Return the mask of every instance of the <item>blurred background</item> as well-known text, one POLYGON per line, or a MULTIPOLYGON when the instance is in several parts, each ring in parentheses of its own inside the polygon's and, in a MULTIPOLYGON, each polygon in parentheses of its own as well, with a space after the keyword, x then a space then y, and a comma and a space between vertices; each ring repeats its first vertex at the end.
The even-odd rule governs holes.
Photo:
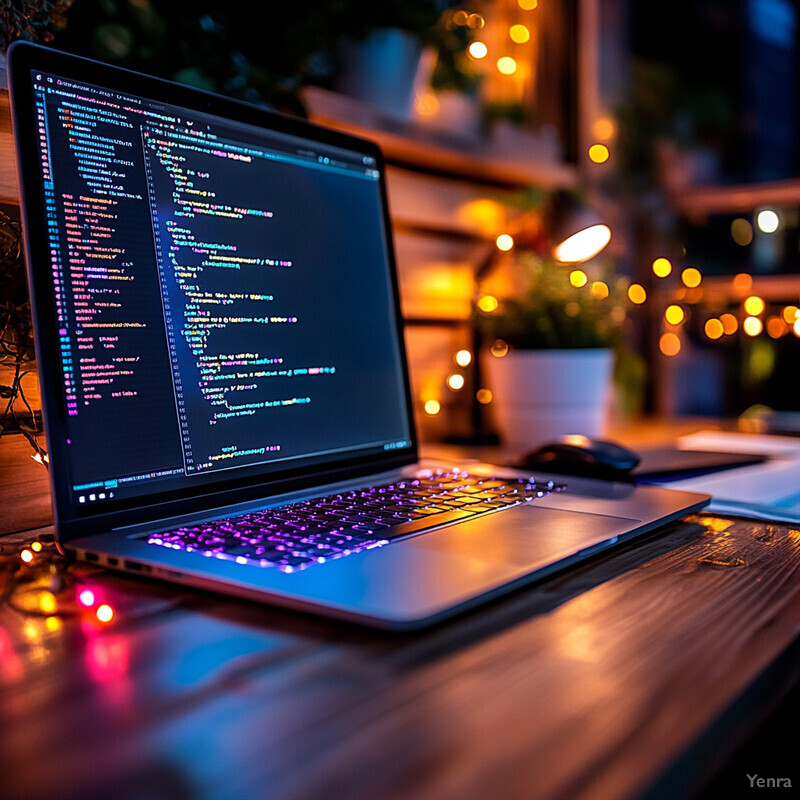
MULTIPOLYGON (((495 442, 512 411, 503 406, 495 364, 523 351, 611 350, 614 384, 593 397, 603 397, 601 427, 642 416, 783 419, 789 426, 800 404, 800 149, 798 143, 798 3, 791 0, 677 0, 668 4, 631 0, 480 0, 453 4, 440 0, 331 0, 275 5, 161 0, 4 0, 0 5, 0 46, 20 37, 302 116, 375 139, 384 147, 416 414, 422 435, 427 441, 495 442), (611 239, 598 255, 555 255, 566 210, 588 212, 610 229, 611 239)), ((11 320, 22 327, 7 340, 0 383, 12 387, 16 361, 33 357, 19 314, 25 302, 10 267, 20 259, 10 244, 3 249, 0 293, 6 331, 11 320)), ((6 96, 0 95, 0 207, 13 223, 17 198, 6 96)))

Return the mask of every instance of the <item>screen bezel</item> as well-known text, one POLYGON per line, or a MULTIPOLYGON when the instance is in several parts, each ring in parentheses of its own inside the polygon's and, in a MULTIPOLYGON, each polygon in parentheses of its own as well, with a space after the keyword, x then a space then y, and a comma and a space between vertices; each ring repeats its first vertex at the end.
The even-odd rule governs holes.
POLYGON ((164 80, 21 41, 8 50, 8 68, 13 127, 15 135, 24 241, 34 325, 45 430, 50 456, 50 478, 57 535, 61 541, 118 527, 200 512, 207 509, 250 502, 301 489, 388 470, 417 461, 418 443, 412 405, 395 259, 382 153, 376 143, 296 118, 164 80), (100 504, 79 506, 67 481, 58 479, 68 473, 63 431, 66 421, 66 408, 60 387, 61 367, 50 269, 44 201, 40 170, 32 76, 38 71, 197 111, 373 156, 376 162, 392 294, 410 446, 384 453, 339 457, 323 464, 290 468, 285 471, 206 480, 190 486, 100 504))

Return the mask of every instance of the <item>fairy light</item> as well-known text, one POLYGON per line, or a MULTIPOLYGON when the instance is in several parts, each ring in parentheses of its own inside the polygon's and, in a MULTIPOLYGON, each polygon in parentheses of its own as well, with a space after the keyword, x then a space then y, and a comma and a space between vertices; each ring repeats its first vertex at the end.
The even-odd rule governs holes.
POLYGON ((699 270, 693 267, 689 267, 682 270, 681 277, 682 281, 687 288, 695 288, 699 286, 702 280, 702 276, 699 270))
POLYGON ((114 610, 110 605, 106 604, 101 604, 97 609, 95 613, 98 620, 103 623, 107 623, 111 621, 114 616, 114 610))
POLYGON ((794 322, 793 326, 793 330, 794 334, 798 337, 800 337, 800 318, 799 318, 794 322))
POLYGON ((579 269, 575 269, 570 272, 569 279, 571 285, 576 288, 580 288, 586 285, 588 281, 588 277, 585 272, 579 269))
POLYGON ((32 551, 26 548, 21 551, 20 556, 21 559, 24 563, 29 564, 33 561, 34 555, 32 551))
POLYGON ((497 358, 501 358, 507 355, 509 348, 508 344, 502 339, 497 339, 492 345, 490 351, 493 356, 497 358))
POLYGON ((752 276, 747 273, 738 273, 733 280, 733 287, 737 292, 744 293, 749 292, 752 287, 753 281, 752 276))
POLYGON ((472 359, 472 354, 469 350, 463 349, 457 352, 454 358, 456 364, 462 367, 466 367, 471 363, 472 359))
POLYGON ((602 141, 608 141, 614 137, 616 130, 616 126, 613 120, 605 117, 595 120, 592 126, 592 134, 598 139, 602 141))
POLYGON ((496 247, 501 251, 506 252, 511 250, 514 245, 514 240, 512 236, 506 233, 504 233, 497 236, 495 243, 496 247))
POLYGON ((484 42, 477 40, 469 44, 468 51, 469 56, 476 60, 480 60, 486 57, 488 53, 488 47, 484 42))
POLYGON ((30 546, 31 550, 36 553, 40 553, 43 549, 43 547, 42 543, 38 541, 34 541, 30 546))
POLYGON ((751 316, 757 316, 764 312, 765 307, 765 303, 763 299, 757 296, 750 296, 744 301, 743 306, 746 313, 751 316))
POLYGON ((601 281, 596 281, 592 283, 591 289, 591 293, 595 298, 600 299, 604 299, 608 297, 610 292, 608 286, 605 282, 601 281))
POLYGON ((734 315, 728 312, 721 315, 720 320, 723 326, 724 333, 727 335, 733 335, 738 329, 738 320, 734 315))
POLYGON ((731 236, 735 243, 741 246, 747 246, 753 241, 753 229, 751 223, 747 220, 743 218, 736 218, 731 224, 731 236))
POLYGON ((85 588, 79 592, 78 597, 78 602, 85 607, 89 608, 93 606, 95 602, 95 597, 94 593, 91 589, 85 588))
POLYGON ((747 316, 742 324, 742 328, 747 335, 751 337, 756 337, 763 331, 763 323, 757 316, 747 316))
POLYGON ((766 330, 769 336, 774 339, 778 339, 787 333, 790 328, 781 316, 770 316, 766 322, 766 330))
POLYGON ((608 147, 606 145, 599 143, 595 143, 589 147, 588 154, 591 161, 597 164, 602 164, 609 160, 610 154, 608 147))
POLYGON ((518 0, 518 6, 524 11, 530 11, 535 10, 538 6, 538 0, 518 0))
POLYGON ((659 348, 662 353, 667 356, 670 357, 676 356, 681 350, 681 341, 677 334, 671 332, 667 332, 660 337, 659 344, 659 348))
POLYGON ((652 270, 656 277, 664 278, 670 275, 673 269, 672 264, 666 257, 658 257, 653 261, 652 270))
POLYGON ((517 63, 515 59, 509 56, 503 56, 497 60, 496 64, 498 71, 505 75, 513 75, 517 70, 517 63))
POLYGON ((487 388, 482 388, 477 391, 476 396, 477 401, 482 405, 486 405, 492 402, 493 398, 493 393, 487 388))
POLYGON ((764 209, 759 211, 756 218, 757 225, 760 231, 767 234, 775 233, 780 228, 780 218, 774 209, 764 209))
POLYGON ((797 306, 789 305, 784 308, 782 316, 786 323, 790 325, 793 325, 795 321, 800 315, 800 310, 797 306))
POLYGON ((665 318, 666 322, 672 325, 680 325, 685 319, 685 310, 679 305, 673 304, 668 306, 665 312, 665 318))
POLYGON ((465 381, 464 376, 458 373, 454 373, 447 377, 447 384, 450 389, 454 391, 457 391, 463 388, 465 381))
POLYGON ((513 24, 509 30, 509 36, 514 43, 519 44, 523 44, 529 41, 531 37, 530 29, 523 24, 513 24))
POLYGON ((499 304, 497 298, 491 295, 484 295, 477 301, 478 308, 485 313, 492 313, 498 308, 499 304))
POLYGON ((441 404, 436 400, 431 399, 425 402, 424 407, 425 413, 431 416, 435 416, 440 412, 441 408, 441 404))
POLYGON ((706 321, 704 327, 705 334, 709 339, 716 340, 722 337, 724 333, 724 328, 720 319, 716 318, 711 318, 706 321))
POLYGON ((637 305, 643 304, 647 298, 647 293, 643 286, 637 283, 632 283, 628 289, 628 296, 631 302, 637 305))

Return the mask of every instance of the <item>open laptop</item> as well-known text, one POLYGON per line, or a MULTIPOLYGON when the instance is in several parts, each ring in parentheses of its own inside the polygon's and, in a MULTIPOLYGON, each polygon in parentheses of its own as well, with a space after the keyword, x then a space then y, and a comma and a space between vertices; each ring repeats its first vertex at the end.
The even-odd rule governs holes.
POLYGON ((709 498, 696 494, 478 467, 470 475, 457 468, 420 470, 381 155, 371 142, 210 94, 25 43, 12 46, 8 60, 26 243, 58 545, 79 557, 105 566, 378 626, 398 629, 431 623, 704 506, 709 498))

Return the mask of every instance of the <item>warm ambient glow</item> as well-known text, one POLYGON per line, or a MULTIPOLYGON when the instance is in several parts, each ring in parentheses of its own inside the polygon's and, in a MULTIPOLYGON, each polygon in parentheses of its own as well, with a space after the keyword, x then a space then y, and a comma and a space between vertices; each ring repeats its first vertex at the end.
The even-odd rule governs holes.
POLYGON ((741 246, 747 246, 753 241, 753 231, 752 226, 749 221, 743 218, 736 218, 731 224, 731 235, 735 243, 741 246))
POLYGON ((424 409, 426 414, 433 416, 439 413, 441 409, 441 406, 439 402, 435 400, 427 400, 424 405, 424 409))
POLYGON ((681 346, 680 338, 674 333, 670 332, 661 335, 659 342, 659 347, 662 353, 667 356, 675 356, 680 352, 681 346))
POLYGON ((628 288, 628 296, 631 302, 637 305, 641 305, 646 301, 647 297, 646 291, 642 285, 635 283, 628 288))
POLYGON ((465 381, 464 376, 457 373, 452 373, 447 379, 447 384, 450 389, 454 391, 457 391, 463 388, 465 381))
POLYGON ((588 154, 591 161, 598 164, 605 163, 608 159, 610 154, 608 149, 604 144, 596 143, 589 147, 588 154))
POLYGON ((700 285, 702 278, 701 273, 695 267, 690 267, 683 270, 681 274, 681 278, 685 286, 689 288, 695 288, 700 285))
POLYGON ((757 225, 760 231, 769 234, 776 232, 780 225, 780 219, 777 213, 771 209, 765 209, 758 212, 756 219, 757 225))
POLYGON ((488 47, 481 41, 473 41, 468 48, 468 52, 471 57, 478 60, 485 58, 488 53, 488 47))
POLYGON ((415 97, 414 102, 414 109, 421 117, 430 117, 438 115, 440 104, 438 99, 434 92, 422 92, 415 97))
POLYGON ((664 278, 670 275, 672 271, 672 263, 666 258, 660 257, 655 259, 652 265, 652 270, 655 275, 660 278, 664 278))
POLYGON ((592 133, 598 140, 605 141, 612 139, 616 132, 616 126, 613 120, 605 117, 595 120, 592 126, 592 133))
POLYGON ((601 281, 596 281, 592 283, 591 289, 591 293, 595 298, 600 299, 604 299, 608 297, 610 292, 608 286, 605 282, 601 281))
POLYGON ((743 306, 746 313, 752 316, 758 316, 765 310, 765 303, 763 299, 757 296, 750 296, 744 301, 743 306))
POLYGON ((724 332, 724 328, 720 319, 712 318, 706 321, 704 328, 706 336, 711 339, 714 340, 721 338, 724 332))
POLYGON ((727 335, 733 335, 738 329, 738 320, 732 313, 725 313, 721 315, 720 320, 723 326, 724 333, 727 335))
POLYGON ((676 304, 673 304, 668 306, 665 312, 665 320, 672 325, 679 325, 685 320, 685 313, 682 307, 676 304))
POLYGON ((469 350, 463 349, 457 352, 454 359, 456 363, 460 366, 464 367, 468 366, 471 362, 472 358, 472 354, 469 350))
POLYGON ((744 332, 749 336, 754 337, 759 335, 763 329, 763 324, 760 319, 754 316, 749 316, 743 321, 742 325, 744 332))
POLYGON ((521 9, 525 11, 535 10, 538 6, 538 0, 518 0, 518 4, 521 9))
POLYGON ((578 288, 585 286, 588 280, 586 273, 579 269, 576 269, 571 272, 569 276, 569 280, 572 286, 578 288))
POLYGON ((512 41, 518 44, 522 44, 528 42, 531 37, 530 31, 524 24, 515 24, 510 27, 509 31, 509 35, 512 41))
POLYGON ((478 308, 485 313, 492 313, 497 309, 499 304, 497 298, 491 295, 482 295, 477 302, 478 308))
POLYGON ((607 225, 597 224, 584 229, 570 236, 564 241, 553 249, 553 258, 562 263, 581 263, 592 258, 604 249, 611 239, 611 230, 607 225))
POLYGON ((514 240, 512 236, 508 234, 501 234, 496 237, 495 243, 498 249, 505 252, 511 250, 514 245, 514 240))
POLYGON ((486 388, 483 388, 478 390, 476 394, 476 398, 479 403, 485 405, 491 403, 493 399, 492 391, 486 388))
POLYGON ((510 75, 515 73, 517 69, 517 64, 515 59, 509 56, 499 58, 496 65, 498 70, 505 75, 510 75))
POLYGON ((753 281, 752 276, 747 273, 738 273, 733 280, 733 288, 739 292, 743 293, 747 292, 751 289, 753 281))

